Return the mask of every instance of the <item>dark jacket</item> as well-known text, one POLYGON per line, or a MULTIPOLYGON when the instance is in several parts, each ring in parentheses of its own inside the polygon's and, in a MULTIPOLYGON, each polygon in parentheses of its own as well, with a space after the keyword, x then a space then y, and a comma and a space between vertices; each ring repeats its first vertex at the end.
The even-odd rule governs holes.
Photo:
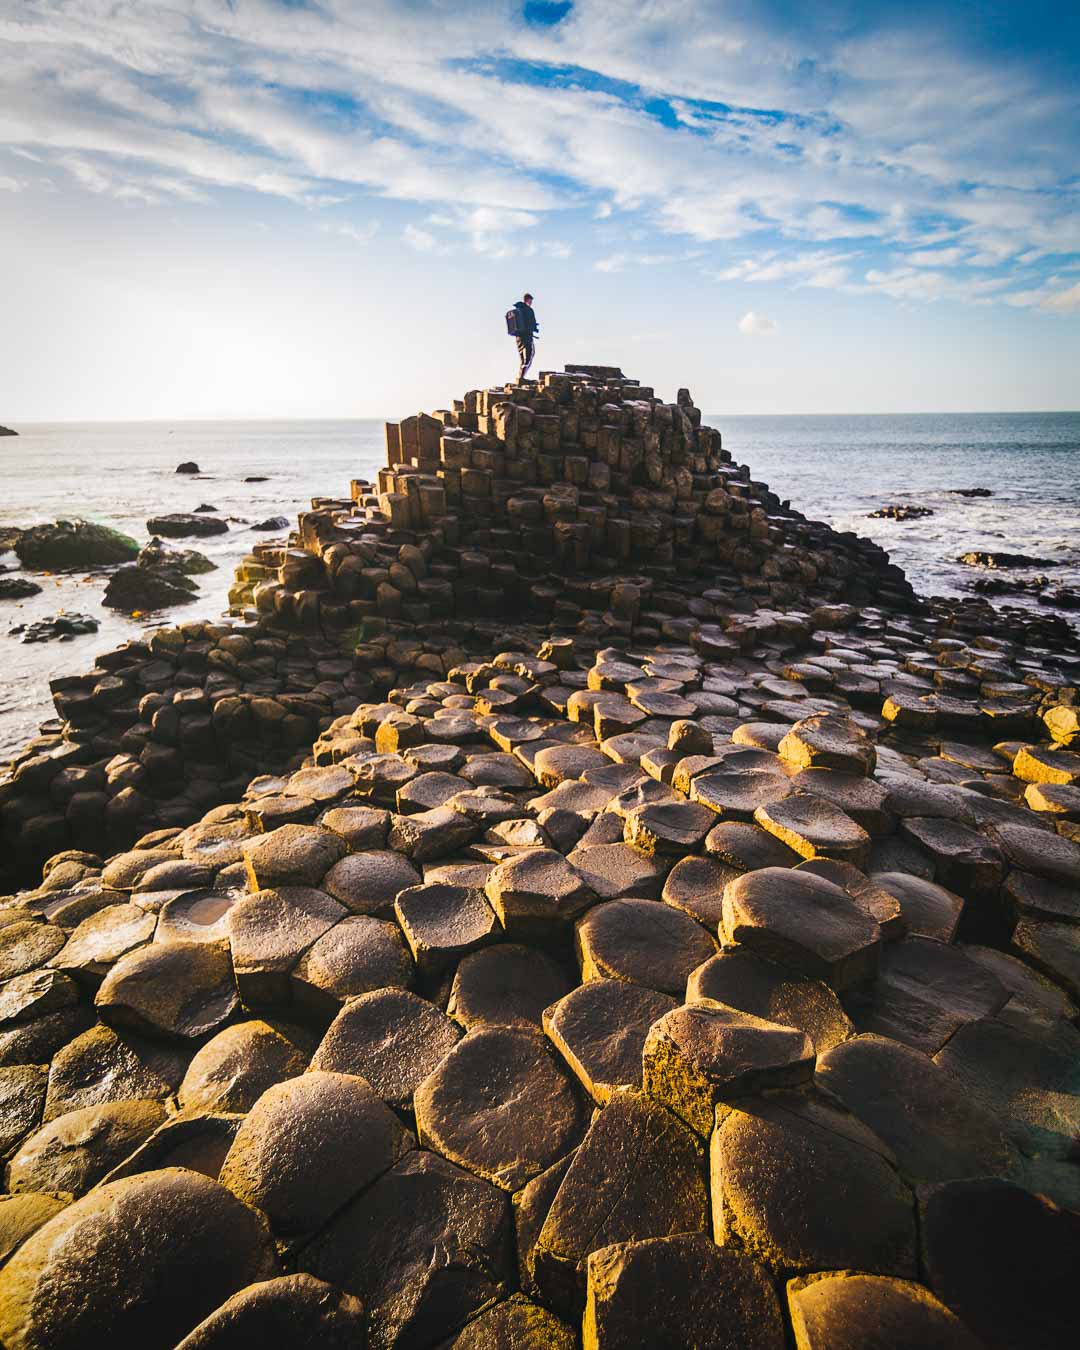
POLYGON ((514 308, 517 313, 517 336, 531 340, 532 336, 540 331, 533 308, 522 300, 514 303, 514 308))

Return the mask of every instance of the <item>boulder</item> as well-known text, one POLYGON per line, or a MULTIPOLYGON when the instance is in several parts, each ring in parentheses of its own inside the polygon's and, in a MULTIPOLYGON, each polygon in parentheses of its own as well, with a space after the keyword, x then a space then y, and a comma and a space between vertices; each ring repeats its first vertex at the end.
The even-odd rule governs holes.
POLYGON ((0 577, 0 600, 21 600, 42 592, 42 587, 36 583, 22 577, 0 577))
POLYGON ((611 842, 593 845, 583 841, 568 855, 567 861, 578 875, 586 888, 601 899, 628 898, 659 899, 672 859, 664 856, 647 857, 624 843, 611 842))
POLYGON ((367 1350, 367 1318, 360 1300, 306 1274, 300 1273, 252 1284, 237 1292, 194 1329, 175 1350, 235 1350, 240 1346, 320 1347, 324 1350, 367 1350))
POLYGON ((289 975, 304 952, 346 915, 344 908, 323 891, 299 886, 286 886, 273 890, 263 890, 245 897, 230 909, 228 918, 234 974, 238 990, 245 1003, 253 1006, 288 1000, 290 988, 289 975))
MULTIPOLYGON (((332 866, 322 880, 322 887, 355 914, 368 914, 383 918, 393 918, 394 903, 399 893, 422 882, 420 872, 398 852, 370 847, 368 851, 351 853, 332 866)), ((338 829, 329 819, 338 812, 331 812, 322 820, 326 829, 338 829)), ((385 823, 382 828, 384 839, 389 823, 389 813, 383 812, 385 823)))
POLYGON ((369 1312, 372 1345, 385 1347, 430 1346, 438 1343, 486 1307, 510 1294, 515 1284, 511 1246, 512 1231, 509 1198, 505 1193, 432 1153, 414 1150, 345 1208, 297 1257, 299 1267, 359 1298, 369 1312))
POLYGON ((715 952, 717 944, 704 928, 683 912, 651 900, 610 900, 593 908, 576 926, 575 945, 583 981, 612 978, 631 982, 674 995, 682 995, 689 973, 715 952))
POLYGON ((870 837, 866 830, 842 809, 823 797, 800 793, 759 807, 754 813, 755 821, 804 858, 826 858, 848 862, 864 871, 870 856, 870 837))
POLYGON ((429 1002, 403 989, 382 989, 348 1000, 331 1024, 310 1063, 313 1069, 360 1076, 390 1105, 400 1110, 410 1110, 415 1089, 435 1070, 461 1037, 461 1027, 429 1002))
POLYGON ((197 598, 197 587, 182 572, 169 568, 152 568, 142 565, 120 567, 109 579, 102 602, 110 608, 128 611, 151 611, 191 602, 197 598))
POLYGON ((742 875, 728 885, 724 894, 723 931, 727 939, 800 974, 823 982, 840 992, 868 983, 876 976, 880 946, 880 926, 842 889, 825 880, 797 870, 769 867, 742 875))
POLYGON ((236 1009, 238 1001, 229 952, 217 944, 178 942, 157 943, 119 959, 103 982, 94 1001, 102 1020, 111 1025, 185 1040, 200 1039, 220 1029, 236 1009))
POLYGON ((501 936, 501 930, 494 912, 480 889, 433 881, 401 891, 394 904, 395 913, 414 960, 423 974, 436 974, 453 966, 458 960, 501 936))
POLYGON ((185 461, 178 465, 175 471, 176 474, 194 475, 199 474, 201 471, 197 463, 193 461, 185 461))
POLYGON ((585 1127, 584 1112, 575 1089, 550 1052, 541 1032, 516 1027, 481 1027, 466 1034, 415 1092, 414 1106, 420 1143, 508 1192, 519 1189, 577 1143, 585 1127))
POLYGON ((917 1347, 921 1350, 980 1350, 980 1343, 963 1324, 922 1286, 894 1278, 848 1272, 790 1280, 787 1289, 789 1311, 797 1350, 890 1350, 894 1347, 917 1347))
POLYGON ((247 1113, 266 1090, 278 1083, 302 1074, 308 1065, 310 1045, 304 1034, 259 1020, 252 1020, 226 1027, 199 1049, 191 1060, 178 1091, 179 1104, 185 1112, 247 1113))
POLYGON ((562 855, 551 849, 531 849, 495 867, 485 886, 486 897, 508 936, 526 941, 559 934, 580 914, 596 901, 595 893, 574 868, 562 855))
POLYGON ((362 1078, 312 1069, 308 1073, 270 1087, 247 1115, 223 1163, 219 1180, 243 1202, 265 1213, 276 1235, 290 1235, 317 1230, 340 1208, 400 1160, 414 1145, 414 1139, 362 1078))
POLYGON ((746 1252, 777 1274, 850 1268, 914 1278, 917 1267, 914 1193, 899 1178, 885 1146, 868 1130, 842 1112, 809 1097, 792 1093, 781 1093, 740 1105, 718 1121, 711 1145, 713 1227, 716 1243, 746 1252))
POLYGON ((250 891, 258 891, 278 886, 299 887, 315 887, 347 851, 347 845, 339 835, 316 826, 288 824, 245 841, 242 847, 250 891))
POLYGON ((67 1192, 79 1196, 92 1187, 145 1140, 165 1119, 165 1107, 158 1101, 128 1100, 85 1107, 58 1116, 28 1138, 11 1159, 8 1168, 8 1187, 12 1193, 31 1191, 67 1192))
POLYGON ((207 514, 189 513, 173 513, 149 518, 146 523, 146 528, 149 534, 175 538, 192 536, 207 537, 228 532, 228 526, 225 520, 207 514))
POLYGON ((130 562, 137 556, 140 547, 133 539, 103 525, 82 520, 73 520, 33 526, 20 532, 13 546, 21 564, 30 569, 60 570, 130 562))
POLYGON ((448 1014, 468 1030, 485 1024, 539 1029, 544 1010, 567 994, 572 984, 563 968, 549 956, 535 948, 513 943, 504 943, 467 955, 458 964, 447 1007, 448 1014))
POLYGON ((543 1028, 583 1087, 600 1107, 606 1104, 615 1092, 625 1089, 640 1089, 642 1080, 642 1052, 650 1025, 678 1005, 668 994, 625 981, 604 979, 580 985, 544 1012, 543 1028))
POLYGON ((779 756, 800 768, 824 768, 862 776, 872 773, 876 764, 876 751, 873 741, 862 727, 851 718, 837 713, 819 713, 795 723, 778 745, 779 756))
POLYGON ((799 1085, 813 1077, 815 1056, 812 1042, 803 1032, 747 1014, 710 999, 693 1001, 667 1013, 649 1027, 642 1053, 644 1090, 705 1138, 711 1134, 718 1106, 752 1093, 799 1085))
POLYGON ((783 1321, 776 1292, 768 1275, 751 1258, 715 1245, 706 1234, 691 1233, 612 1244, 590 1253, 587 1269, 588 1289, 583 1326, 583 1345, 589 1350, 627 1350, 631 1347, 693 1346, 695 1350, 783 1350, 785 1343, 783 1321))
POLYGON ((706 1231, 708 1198, 704 1175, 704 1153, 700 1139, 663 1107, 646 1096, 628 1092, 615 1095, 604 1109, 596 1114, 559 1187, 540 1232, 534 1253, 535 1277, 546 1301, 567 1316, 579 1316, 585 1302, 588 1255, 613 1243, 706 1231))
POLYGON ((65 1113, 87 1106, 138 1099, 166 1102, 176 1092, 187 1067, 188 1055, 182 1048, 149 1040, 135 1033, 110 1028, 99 1023, 81 1033, 57 1050, 53 1055, 43 1119, 47 1122, 65 1113))
POLYGON ((666 879, 661 897, 665 903, 681 911, 711 931, 716 931, 722 919, 723 894, 725 886, 739 874, 735 868, 715 858, 690 856, 678 861, 666 879))
POLYGON ((260 1218, 214 1181, 185 1169, 168 1169, 114 1182, 96 1190, 61 1211, 26 1240, 0 1273, 0 1338, 9 1350, 113 1350, 120 1345, 140 1346, 140 1350, 171 1350, 197 1323, 239 1288, 274 1273, 268 1234, 260 1218))
POLYGON ((467 1324, 463 1330, 439 1350, 525 1350, 529 1347, 546 1350, 576 1350, 578 1342, 574 1331, 552 1313, 521 1295, 517 1294, 482 1313, 467 1324))
POLYGON ((71 1196, 65 1193, 27 1192, 21 1195, 0 1195, 0 1264, 6 1261, 23 1242, 71 1202, 71 1196))
MULTIPOLYGON (((52 966, 64 971, 82 984, 94 986, 107 975, 113 964, 125 955, 147 944, 153 936, 156 926, 156 916, 133 904, 114 904, 91 914, 76 927, 61 950, 52 959, 52 966)), ((10 929, 0 930, 1 941, 10 929)))
POLYGON ((0 1069, 0 1159, 7 1158, 31 1131, 36 1130, 41 1121, 46 1094, 48 1071, 45 1065, 18 1065, 0 1069))
POLYGON ((279 515, 266 518, 251 525, 251 529, 257 531, 275 531, 280 532, 289 528, 289 521, 287 517, 279 515))
POLYGON ((6 980, 36 970, 65 947, 65 933, 51 924, 17 919, 0 929, 0 980, 6 980))

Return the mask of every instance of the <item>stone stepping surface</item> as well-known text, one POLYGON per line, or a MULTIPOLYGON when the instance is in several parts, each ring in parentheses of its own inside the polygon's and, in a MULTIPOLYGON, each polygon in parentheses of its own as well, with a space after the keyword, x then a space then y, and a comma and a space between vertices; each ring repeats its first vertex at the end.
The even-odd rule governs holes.
POLYGON ((902 611, 886 571, 881 604, 844 602, 842 576, 789 580, 771 544, 831 537, 781 510, 711 442, 702 462, 692 404, 665 405, 613 372, 586 372, 402 426, 389 482, 306 516, 301 541, 261 552, 264 617, 244 632, 193 625, 60 690, 70 732, 19 763, 2 820, 98 820, 74 841, 34 824, 45 865, 0 900, 0 1340, 6 1350, 290 1344, 418 1350, 488 1346, 943 1347, 1052 1347, 1075 1340, 1069 1275, 1080 1266, 1080 850, 1076 656, 941 606, 902 611), (460 588, 478 609, 524 565, 506 521, 568 558, 621 548, 642 570, 612 566, 599 608, 588 568, 561 588, 528 574, 546 622, 476 617, 438 625, 460 588), (195 789, 218 724, 258 731, 212 788, 195 789), (664 561, 730 538, 745 568, 679 571, 664 561), (369 620, 354 663, 324 637, 331 613, 369 620), (99 778, 91 756, 113 715, 122 731, 99 778), (107 827, 83 797, 120 801, 107 827), (512 478, 520 449, 544 481, 512 478), (172 816, 169 774, 190 794, 172 816))

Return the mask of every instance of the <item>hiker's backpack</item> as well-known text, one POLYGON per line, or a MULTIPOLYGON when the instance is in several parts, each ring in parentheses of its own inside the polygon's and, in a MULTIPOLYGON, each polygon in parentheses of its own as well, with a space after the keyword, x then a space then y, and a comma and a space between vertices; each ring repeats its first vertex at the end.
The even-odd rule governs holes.
POLYGON ((517 336, 518 332, 518 315, 516 307, 512 307, 506 313, 505 317, 506 321, 507 333, 512 336, 517 336))

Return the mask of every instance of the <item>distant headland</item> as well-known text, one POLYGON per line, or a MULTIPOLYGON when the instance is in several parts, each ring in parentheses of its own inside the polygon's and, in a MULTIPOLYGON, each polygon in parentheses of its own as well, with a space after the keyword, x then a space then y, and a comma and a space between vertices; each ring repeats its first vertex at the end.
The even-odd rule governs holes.
POLYGON ((2 425, 0 425, 0 436, 17 436, 19 433, 12 429, 2 425))

